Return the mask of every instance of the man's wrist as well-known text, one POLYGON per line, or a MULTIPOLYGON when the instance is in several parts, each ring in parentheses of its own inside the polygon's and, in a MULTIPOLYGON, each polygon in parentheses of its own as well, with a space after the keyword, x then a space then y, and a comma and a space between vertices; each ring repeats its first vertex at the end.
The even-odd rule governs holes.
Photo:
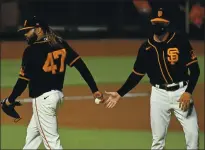
POLYGON ((185 92, 190 94, 191 96, 192 94, 192 92, 194 91, 192 91, 187 88, 185 91, 185 92))
POLYGON ((192 94, 189 92, 185 91, 186 95, 187 93, 191 98, 192 94))
POLYGON ((98 91, 100 90, 96 89, 91 91, 93 92, 91 93, 95 94, 96 92, 100 92, 98 91))
POLYGON ((125 95, 123 95, 118 91, 116 92, 120 98, 124 96, 125 95))
POLYGON ((188 91, 184 91, 187 93, 191 95, 192 95, 192 93, 188 91))
POLYGON ((97 98, 102 98, 103 96, 103 94, 99 91, 97 91, 93 93, 94 97, 97 98))

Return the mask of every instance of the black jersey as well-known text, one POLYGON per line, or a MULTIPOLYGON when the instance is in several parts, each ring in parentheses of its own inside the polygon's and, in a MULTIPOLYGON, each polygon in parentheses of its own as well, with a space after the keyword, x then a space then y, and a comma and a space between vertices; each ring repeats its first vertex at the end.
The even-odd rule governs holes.
POLYGON ((148 77, 150 78, 150 82, 152 85, 159 84, 168 84, 175 83, 181 81, 185 81, 189 79, 188 68, 188 66, 194 63, 197 63, 197 58, 191 45, 187 38, 178 33, 172 32, 174 33, 170 33, 168 38, 166 41, 159 43, 154 40, 153 37, 149 38, 146 42, 142 44, 139 50, 137 58, 135 63, 134 66, 133 72, 134 72, 139 75, 143 75, 147 73, 148 77))
POLYGON ((44 93, 49 91, 52 90, 62 90, 63 86, 66 68, 67 63, 71 68, 74 63, 74 62, 80 58, 78 54, 64 41, 59 42, 59 44, 55 46, 51 46, 51 45, 48 40, 44 38, 44 39, 41 40, 27 47, 24 52, 22 60, 22 64, 20 74, 20 78, 22 78, 29 81, 29 96, 32 97, 37 97, 44 93))

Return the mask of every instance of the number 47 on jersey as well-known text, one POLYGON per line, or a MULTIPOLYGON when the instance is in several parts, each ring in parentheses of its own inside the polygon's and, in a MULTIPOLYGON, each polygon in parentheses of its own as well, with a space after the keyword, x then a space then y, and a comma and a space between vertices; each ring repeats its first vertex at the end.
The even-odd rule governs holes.
POLYGON ((60 58, 60 65, 59 72, 64 72, 65 68, 64 62, 65 62, 66 55, 66 51, 65 49, 61 49, 53 52, 48 53, 47 58, 43 66, 43 70, 46 72, 51 72, 52 74, 56 74, 57 68, 58 70, 56 63, 55 65, 54 60, 58 59, 60 58), (61 58, 59 57, 61 56, 61 58))

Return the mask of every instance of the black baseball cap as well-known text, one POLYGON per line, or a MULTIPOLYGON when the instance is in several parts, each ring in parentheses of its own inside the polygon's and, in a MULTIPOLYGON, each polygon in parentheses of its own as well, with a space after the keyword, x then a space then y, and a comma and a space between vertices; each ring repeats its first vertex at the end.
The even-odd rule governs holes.
POLYGON ((153 12, 151 20, 150 20, 152 23, 157 22, 169 23, 170 22, 168 18, 170 18, 168 16, 168 12, 166 11, 164 10, 166 9, 160 8, 156 9, 154 9, 153 12))
POLYGON ((18 30, 19 31, 24 31, 30 29, 32 29, 38 27, 42 27, 43 29, 47 29, 48 28, 48 24, 43 21, 39 19, 35 16, 34 17, 30 19, 26 19, 24 22, 23 27, 18 30))

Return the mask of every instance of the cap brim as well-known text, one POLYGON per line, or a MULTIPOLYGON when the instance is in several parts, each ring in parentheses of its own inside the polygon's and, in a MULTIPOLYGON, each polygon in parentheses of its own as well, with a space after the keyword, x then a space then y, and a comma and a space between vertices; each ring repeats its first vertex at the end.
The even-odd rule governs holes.
POLYGON ((171 21, 161 18, 155 18, 150 20, 152 21, 150 22, 162 22, 169 23, 171 21))
POLYGON ((18 32, 30 29, 34 28, 34 26, 29 26, 31 27, 24 27, 19 29, 18 32))

